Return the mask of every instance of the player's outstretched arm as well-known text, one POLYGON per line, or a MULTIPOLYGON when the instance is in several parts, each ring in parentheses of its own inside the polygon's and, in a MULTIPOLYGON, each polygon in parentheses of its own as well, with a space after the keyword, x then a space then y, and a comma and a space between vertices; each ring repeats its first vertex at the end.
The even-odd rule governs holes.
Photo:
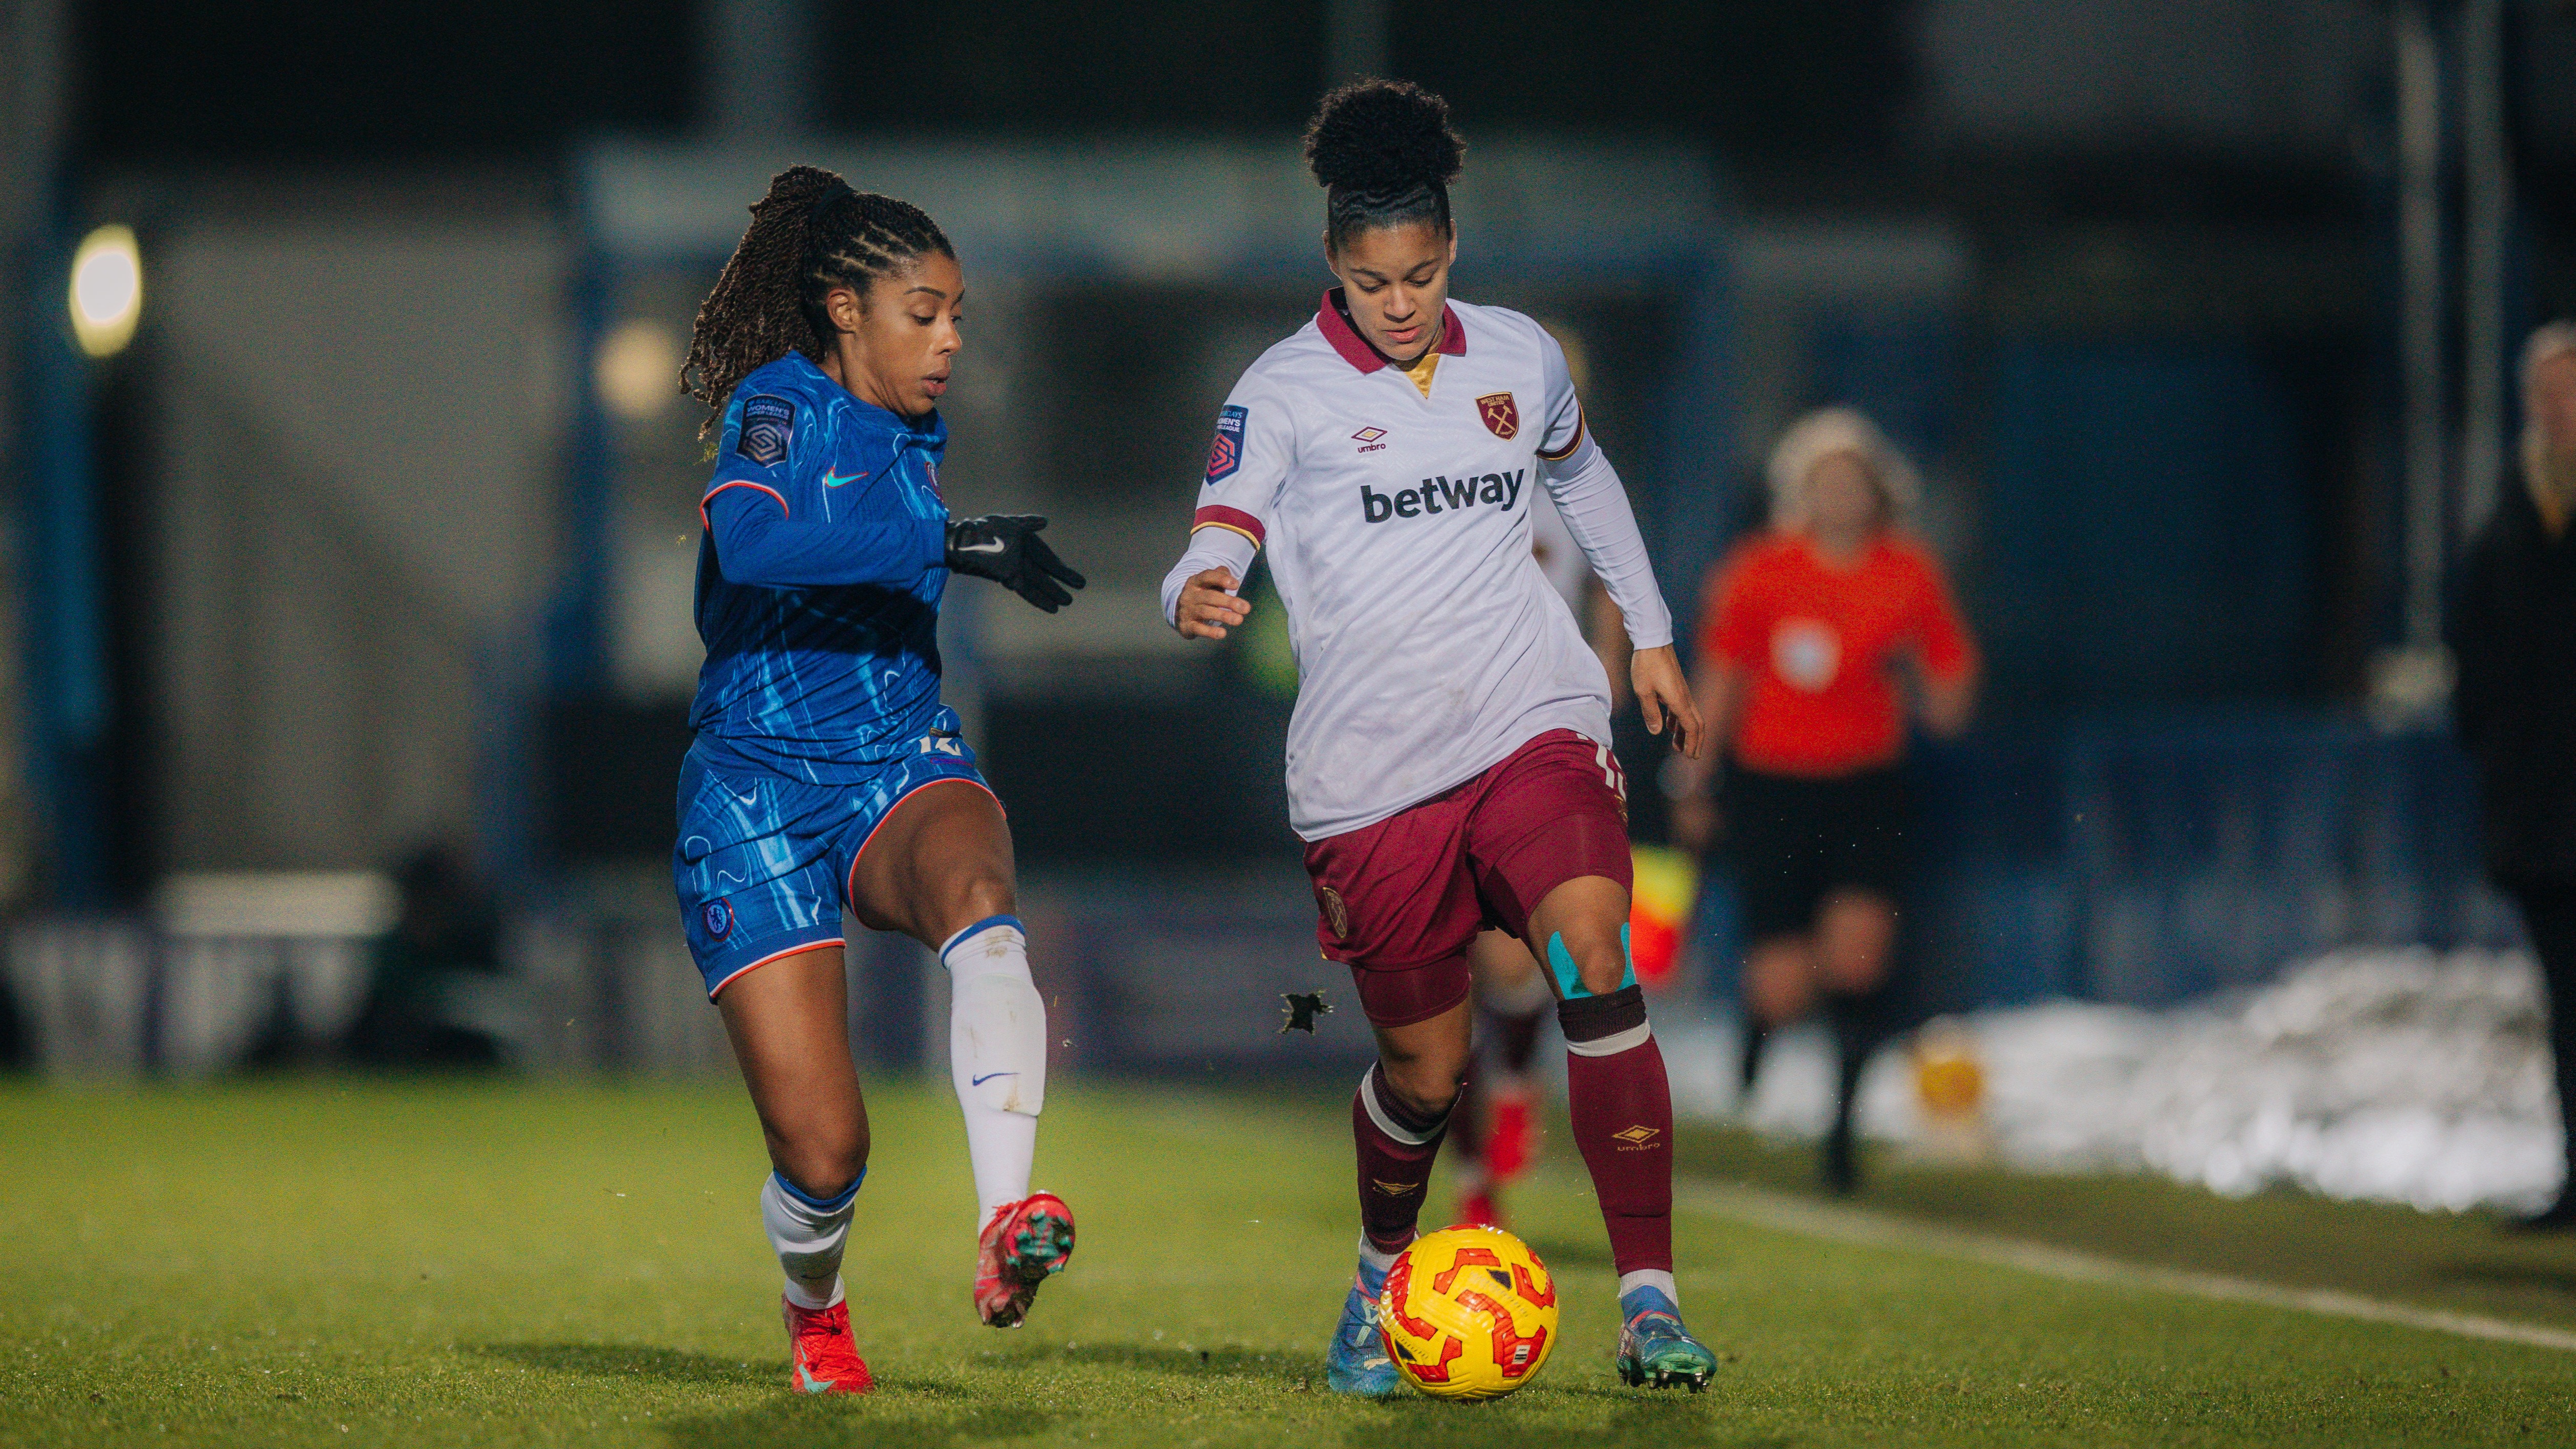
POLYGON ((1247 619, 1252 605, 1235 594, 1242 582, 1233 572, 1222 568, 1213 568, 1195 574, 1184 583, 1175 607, 1174 626, 1184 638, 1222 639, 1247 619))
POLYGON ((1185 638, 1222 639, 1249 616, 1250 604, 1236 596, 1257 555, 1257 544, 1240 529, 1227 525, 1195 528, 1187 551, 1166 575, 1160 590, 1164 618, 1185 638))
POLYGON ((947 527, 945 563, 950 570, 999 582, 1039 609, 1051 613, 1073 602, 1070 591, 1086 587, 1085 577, 1062 561, 1038 534, 1048 521, 1040 515, 990 515, 953 520, 947 527))
POLYGON ((1669 721, 1672 747, 1690 759, 1698 759, 1704 750, 1702 716, 1672 646, 1636 649, 1631 662, 1631 680, 1647 726, 1652 733, 1662 734, 1669 721))

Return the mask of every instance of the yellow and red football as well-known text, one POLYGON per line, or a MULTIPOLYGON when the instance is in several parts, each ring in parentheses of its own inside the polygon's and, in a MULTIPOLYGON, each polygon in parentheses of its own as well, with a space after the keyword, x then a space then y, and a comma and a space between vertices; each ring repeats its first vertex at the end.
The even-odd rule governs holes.
POLYGON ((1558 1331, 1558 1307, 1552 1277, 1539 1257, 1512 1233, 1488 1226, 1455 1226, 1418 1238, 1392 1265, 1381 1302, 1380 1325, 1387 1352, 1407 1380, 1427 1395, 1460 1400, 1490 1399, 1511 1393, 1533 1379, 1548 1356, 1558 1331))

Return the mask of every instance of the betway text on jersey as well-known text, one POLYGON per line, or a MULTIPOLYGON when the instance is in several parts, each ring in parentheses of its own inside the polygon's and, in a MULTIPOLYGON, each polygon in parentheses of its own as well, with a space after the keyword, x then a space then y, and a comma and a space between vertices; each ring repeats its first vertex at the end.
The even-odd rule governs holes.
POLYGON ((1479 503, 1497 504, 1506 513, 1515 505, 1526 474, 1525 468, 1508 474, 1488 474, 1453 482, 1444 476, 1424 479, 1420 488, 1399 490, 1390 495, 1378 493, 1365 484, 1360 486, 1365 521, 1374 525, 1395 517, 1409 518, 1452 510, 1461 511, 1479 503))

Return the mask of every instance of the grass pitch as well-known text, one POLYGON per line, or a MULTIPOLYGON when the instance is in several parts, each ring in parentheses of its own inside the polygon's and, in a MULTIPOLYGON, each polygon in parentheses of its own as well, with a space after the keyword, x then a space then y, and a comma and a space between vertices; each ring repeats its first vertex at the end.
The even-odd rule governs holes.
MULTIPOLYGON (((1555 1172, 1517 1197, 1518 1224, 1564 1284, 1563 1340, 1538 1384, 1498 1404, 1352 1403, 1320 1393, 1319 1350, 1347 1280, 1353 1234, 1345 1105, 1300 1091, 1257 1097, 1065 1085, 1051 1102, 1039 1178, 1075 1203, 1084 1235, 1073 1269, 1046 1289, 1027 1329, 983 1330, 968 1305, 973 1210, 956 1114, 943 1086, 886 1082, 871 1089, 876 1149, 849 1255, 854 1320, 880 1389, 863 1400, 808 1400, 787 1393, 775 1281, 752 1203, 764 1164, 747 1104, 731 1084, 645 1088, 307 1082, 132 1093, 0 1090, 0 1444, 432 1444, 709 1446, 1392 1445, 1399 1449, 1788 1444, 2561 1444, 2576 1442, 2576 1354, 2032 1275, 1685 1216, 1678 1235, 1687 1316, 1725 1361, 1707 1396, 1648 1395, 1615 1382, 1610 1269, 1579 1174, 1555 1172)), ((2166 1217, 2296 1251, 2303 1223, 2335 1223, 2334 1254, 2363 1258, 2374 1210, 2292 1221, 2274 1207, 2196 1198, 2166 1217)), ((2048 1186, 2056 1228, 2117 1236, 2128 1185, 2048 1186)), ((1994 1220, 2010 1183, 1964 1189, 1992 1228, 2051 1227, 1994 1220)), ((1751 1149, 1702 1141, 1683 1160, 1704 1165, 1751 1149)), ((2385 1218, 2390 1243, 2415 1242, 2412 1222, 2385 1218)))

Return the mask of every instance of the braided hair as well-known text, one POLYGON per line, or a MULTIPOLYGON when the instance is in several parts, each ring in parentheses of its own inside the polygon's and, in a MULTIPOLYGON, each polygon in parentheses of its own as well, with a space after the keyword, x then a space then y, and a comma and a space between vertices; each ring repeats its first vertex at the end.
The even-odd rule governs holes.
POLYGON ((1445 235, 1453 230, 1447 186, 1460 174, 1465 144, 1448 126, 1448 106, 1443 98, 1410 82, 1374 79, 1347 84, 1326 95, 1304 137, 1304 154, 1319 184, 1327 188, 1327 239, 1336 248, 1367 229, 1426 222, 1445 235))
POLYGON ((925 254, 955 255, 945 235, 922 210, 898 199, 854 190, 831 170, 799 165, 776 175, 765 198, 749 208, 753 219, 697 314, 680 376, 681 390, 710 408, 699 435, 706 439, 718 428, 734 388, 752 372, 795 351, 820 364, 829 353, 834 329, 822 305, 833 287, 849 287, 864 296, 872 280, 896 273, 925 254))

